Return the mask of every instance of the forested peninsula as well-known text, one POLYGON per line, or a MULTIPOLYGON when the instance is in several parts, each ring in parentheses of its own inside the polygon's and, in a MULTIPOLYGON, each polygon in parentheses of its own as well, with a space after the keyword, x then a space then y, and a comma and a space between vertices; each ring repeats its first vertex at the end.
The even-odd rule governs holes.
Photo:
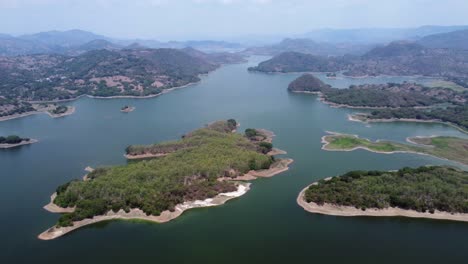
POLYGON ((312 74, 305 74, 291 82, 287 89, 292 92, 304 92, 320 94, 324 102, 340 107, 359 108, 393 108, 416 107, 427 107, 447 103, 458 106, 465 105, 468 100, 468 90, 465 92, 460 92, 447 88, 431 88, 413 83, 401 83, 351 85, 348 89, 340 89, 334 88, 326 84, 312 74))
POLYGON ((405 168, 395 171, 352 171, 340 176, 324 179, 312 184, 301 191, 297 199, 298 204, 307 211, 314 213, 341 216, 397 216, 451 220, 468 222, 468 172, 448 167, 435 167, 405 168))
POLYGON ((140 219, 158 222, 166 222, 178 217, 185 210, 197 207, 218 205, 243 194, 249 189, 249 184, 238 182, 244 180, 252 180, 258 177, 270 177, 288 169, 291 159, 278 159, 273 156, 276 152, 271 143, 274 134, 265 130, 247 129, 245 135, 235 133, 237 122, 232 119, 226 121, 218 121, 186 134, 180 140, 147 146, 128 146, 127 156, 146 158, 119 166, 98 168, 89 173, 83 180, 75 180, 58 187, 45 209, 57 213, 63 213, 56 225, 39 235, 40 239, 54 239, 85 225, 112 219, 140 219))
POLYGON ((353 85, 346 89, 336 89, 326 84, 312 74, 304 74, 296 79, 288 85, 288 90, 292 92, 305 93, 312 93, 320 95, 322 101, 335 107, 360 108, 365 109, 366 107, 374 110, 367 113, 359 113, 351 115, 349 119, 353 121, 370 122, 403 121, 440 122, 455 126, 465 132, 468 130, 468 90, 464 91, 460 91, 448 88, 428 87, 412 83, 405 83, 399 84, 395 83, 379 84, 353 85))

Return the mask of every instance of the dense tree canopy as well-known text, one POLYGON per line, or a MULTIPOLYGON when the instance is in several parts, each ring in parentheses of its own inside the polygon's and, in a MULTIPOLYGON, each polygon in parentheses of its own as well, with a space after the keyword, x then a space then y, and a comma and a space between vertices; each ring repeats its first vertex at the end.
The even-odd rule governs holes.
POLYGON ((432 212, 436 210, 454 213, 468 213, 468 172, 446 167, 421 167, 416 169, 410 168, 404 168, 394 172, 380 171, 353 171, 327 181, 322 179, 317 185, 312 185, 305 191, 305 200, 321 205, 326 203, 344 206, 353 206, 364 210, 368 208, 376 208, 380 209, 394 207, 422 212, 432 212))

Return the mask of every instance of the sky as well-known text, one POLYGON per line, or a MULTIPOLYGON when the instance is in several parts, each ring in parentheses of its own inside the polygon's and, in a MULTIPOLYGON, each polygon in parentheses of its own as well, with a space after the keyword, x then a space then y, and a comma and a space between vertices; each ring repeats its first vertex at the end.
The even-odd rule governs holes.
POLYGON ((367 28, 384 27, 388 28, 415 27, 423 25, 468 25, 468 0, 290 0, 0 0, 0 32, 15 35, 53 30, 81 29, 112 37, 123 38, 147 38, 163 40, 210 39, 230 39, 251 36, 295 35, 322 28, 367 28))

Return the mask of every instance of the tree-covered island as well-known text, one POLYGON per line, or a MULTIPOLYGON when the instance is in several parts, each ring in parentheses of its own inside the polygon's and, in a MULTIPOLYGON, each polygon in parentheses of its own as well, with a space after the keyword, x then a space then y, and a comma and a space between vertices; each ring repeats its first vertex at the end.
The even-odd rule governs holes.
POLYGON ((255 130, 259 137, 252 138, 236 133, 237 122, 233 119, 226 121, 219 121, 184 135, 181 140, 146 146, 129 146, 126 151, 128 156, 134 156, 151 154, 153 158, 130 162, 126 165, 98 168, 89 173, 84 180, 75 180, 58 187, 49 204, 45 207, 48 211, 63 213, 56 225, 40 235, 40 239, 53 239, 80 227, 100 221, 115 219, 140 219, 158 222, 165 222, 179 216, 183 211, 194 207, 219 205, 230 199, 241 195, 248 190, 248 184, 238 181, 272 176, 286 170, 292 159, 276 159, 269 153, 273 146, 267 140, 272 137, 263 134, 261 130, 255 130))
POLYGON ((298 204, 307 211, 315 213, 342 216, 398 216, 452 220, 468 222, 468 172, 448 167, 421 167, 419 168, 404 168, 397 171, 352 171, 340 176, 321 180, 303 189, 297 199, 298 204))
POLYGON ((23 138, 17 135, 10 135, 8 136, 0 136, 0 149, 12 148, 24 145, 36 143, 37 141, 38 140, 27 138, 23 138))

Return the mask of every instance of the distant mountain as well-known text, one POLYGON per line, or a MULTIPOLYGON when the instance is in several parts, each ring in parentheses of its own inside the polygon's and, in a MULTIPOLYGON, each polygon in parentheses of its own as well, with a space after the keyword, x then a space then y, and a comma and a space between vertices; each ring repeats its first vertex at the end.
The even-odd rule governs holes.
POLYGON ((422 38, 417 42, 425 47, 432 48, 438 48, 459 49, 468 50, 468 29, 462 30, 445 33, 430 35, 422 38))
POLYGON ((270 45, 259 47, 254 47, 246 49, 243 53, 247 54, 266 55, 276 55, 283 52, 297 52, 325 56, 337 56, 347 54, 352 54, 359 55, 363 54, 371 49, 373 45, 348 44, 342 43, 338 44, 326 43, 322 42, 320 43, 310 39, 293 39, 287 38, 277 44, 270 45))
POLYGON ((341 62, 334 59, 330 59, 326 57, 307 54, 296 52, 285 52, 276 56, 269 60, 260 63, 257 67, 253 67, 249 68, 250 71, 273 72, 332 72, 339 71, 342 67, 341 62))
POLYGON ((20 39, 13 37, 9 36, 9 37, 0 38, 0 56, 13 56, 31 54, 47 53, 51 53, 55 51, 58 52, 63 52, 63 48, 56 47, 54 48, 44 44, 32 41, 20 39))
POLYGON ((124 47, 124 49, 147 49, 149 48, 140 44, 141 43, 133 42, 135 43, 131 43, 131 44, 124 47))
POLYGON ((468 26, 424 26, 416 28, 373 28, 351 29, 323 29, 315 30, 299 36, 300 37, 311 39, 319 42, 342 43, 386 43, 398 40, 416 40, 429 35, 450 32, 459 30, 468 29, 468 26))
POLYGON ((122 48, 123 47, 113 43, 106 40, 98 39, 97 39, 78 46, 70 47, 65 53, 69 55, 76 55, 95 50, 117 50, 122 48))
POLYGON ((433 49, 425 48, 418 44, 405 42, 394 42, 387 45, 375 48, 362 56, 347 56, 331 57, 315 56, 308 54, 289 52, 280 54, 267 61, 261 63, 256 67, 249 68, 251 71, 274 72, 328 72, 343 71, 345 75, 353 76, 402 75, 408 76, 413 75, 422 75, 436 77, 443 77, 449 79, 465 80, 468 75, 468 51, 444 49, 433 49))
POLYGON ((243 48, 240 44, 221 41, 213 41, 209 40, 203 41, 191 41, 181 42, 177 41, 163 42, 155 40, 133 39, 123 40, 115 39, 108 37, 81 30, 70 30, 66 31, 51 31, 25 35, 15 37, 4 34, 0 34, 0 56, 12 56, 34 54, 51 54, 51 53, 76 55, 87 51, 101 49, 107 49, 111 50, 128 46, 129 49, 139 49, 142 47, 132 46, 136 43, 146 48, 169 48, 180 49, 188 47, 192 47, 205 52, 230 52, 243 50, 243 48))
POLYGON ((43 44, 51 46, 70 47, 82 45, 88 42, 99 39, 104 40, 109 40, 111 39, 104 36, 81 30, 69 30, 67 31, 54 31, 42 32, 34 34, 24 35, 17 37, 20 39, 32 41, 43 44))
POLYGON ((426 49, 422 46, 416 43, 409 42, 403 41, 399 41, 395 42, 391 42, 390 44, 376 47, 365 54, 364 57, 369 58, 385 58, 401 56, 411 56, 424 55, 426 49))
POLYGON ((191 47, 181 49, 181 52, 182 51, 189 55, 193 57, 202 59, 211 62, 215 64, 228 64, 241 63, 246 62, 246 60, 244 56, 238 53, 219 52, 217 53, 206 53, 198 50, 191 47))

